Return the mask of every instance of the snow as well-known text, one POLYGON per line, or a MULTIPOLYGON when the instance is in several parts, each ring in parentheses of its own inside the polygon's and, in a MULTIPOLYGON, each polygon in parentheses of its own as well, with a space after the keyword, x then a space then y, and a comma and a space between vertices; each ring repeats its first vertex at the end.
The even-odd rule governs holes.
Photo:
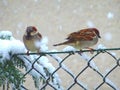
MULTIPOLYGON (((61 65, 60 65, 63 70, 66 71, 69 74, 70 74, 73 79, 77 77, 74 74, 69 68, 67 68, 68 67, 63 64, 63 63, 60 62, 62 61, 62 58, 59 57, 57 54, 50 54, 51 57, 54 58, 58 63, 61 63, 61 65)), ((75 50, 75 49, 73 49, 73 47, 72 47, 71 46, 69 47, 68 45, 65 49, 63 49, 63 51, 67 51, 68 50, 68 51, 75 50), (71 48, 72 48, 72 49, 71 48)), ((81 81, 77 80, 77 82, 84 86, 87 89, 87 85, 83 84, 83 82, 81 82, 81 81)), ((57 52, 57 50, 51 50, 51 52, 57 52)))
POLYGON ((62 25, 58 25, 60 26, 58 27, 61 32, 63 30, 63 26, 62 25))
MULTIPOLYGON (((60 63, 62 60, 57 54, 50 54, 50 56, 54 58, 56 61, 60 63)), ((57 50, 51 50, 51 52, 57 52, 57 50)))
POLYGON ((20 31, 18 29, 16 32, 18 36, 20 32, 20 31))
MULTIPOLYGON (((75 52, 77 50, 71 46, 68 46, 64 48, 63 51, 71 51, 75 52)), ((83 53, 82 52, 80 56, 85 60, 88 62, 90 59, 90 58, 87 54, 83 53)), ((90 66, 97 70, 98 70, 98 68, 95 64, 94 61, 91 61, 90 64, 90 66)))
POLYGON ((63 49, 64 53, 66 51, 76 51, 76 49, 75 48, 71 46, 68 46, 63 49))
POLYGON ((43 52, 48 50, 47 44, 48 42, 48 38, 47 37, 43 37, 41 41, 36 41, 35 43, 36 47, 40 48, 40 52, 41 50, 43 52))
POLYGON ((40 78, 41 77, 41 74, 46 77, 45 72, 44 72, 43 67, 36 63, 34 64, 34 69, 32 69, 32 64, 31 63, 27 62, 27 60, 25 60, 26 63, 25 65, 28 65, 26 67, 27 68, 26 72, 28 72, 29 70, 31 70, 29 73, 30 75, 32 75, 33 77, 40 78), (40 73, 36 72, 39 71, 40 73), (42 73, 40 74, 40 73, 42 73))
POLYGON ((119 88, 109 79, 107 78, 104 80, 115 88, 115 90, 119 90, 119 88))
POLYGON ((0 47, 0 56, 3 56, 0 58, 0 62, 4 62, 4 60, 9 60, 10 58, 9 54, 10 50, 10 42, 7 40, 0 40, 0 44, 1 42, 0 47))
POLYGON ((90 8, 93 9, 94 7, 94 5, 90 5, 90 8))
MULTIPOLYGON (((53 81, 49 83, 51 84, 57 88, 60 89, 58 86, 58 82, 60 85, 61 81, 58 74, 53 72, 57 69, 49 62, 49 59, 45 56, 33 55, 28 56, 24 55, 19 55, 18 57, 22 59, 24 61, 26 68, 26 72, 28 72, 30 70, 29 74, 33 76, 33 77, 37 79, 36 80, 39 84, 39 80, 41 77, 45 79, 45 80, 49 78, 48 75, 45 70, 46 69, 48 74, 53 74, 53 81), (39 57, 40 57, 37 61, 35 60, 39 57), (35 62, 33 66, 33 63, 35 61, 37 62, 35 62)), ((16 40, 12 35, 13 34, 9 31, 0 31, 0 44, 1 42, 0 47, 0 63, 1 63, 5 64, 3 63, 7 60, 10 60, 12 54, 13 55, 19 53, 25 53, 26 51, 26 49, 24 45, 20 40, 16 40)), ((43 37, 42 41, 40 42, 38 42, 35 44, 41 47, 41 51, 48 51, 48 49, 47 45, 48 41, 47 37, 43 37)), ((74 79, 75 77, 74 73, 70 70, 62 63, 61 64, 61 68, 67 72, 67 73, 69 72, 74 79)), ((59 64, 62 60, 62 58, 61 58, 56 54, 50 54, 51 58, 52 56, 59 64)), ((63 49, 64 53, 66 51, 76 51, 76 49, 71 46, 68 46, 63 49)), ((85 53, 81 53, 81 57, 88 62, 90 59, 90 57, 85 53)), ((99 71, 97 66, 96 65, 93 60, 91 61, 90 62, 90 66, 98 71, 99 71)), ((117 88, 115 84, 107 78, 106 77, 106 82, 115 87, 116 89, 117 90, 117 88)), ((99 44, 97 48, 98 49, 103 49, 107 48, 102 44, 99 44)), ((86 85, 79 81, 78 82, 87 88, 86 85)), ((52 50, 52 52, 57 52, 57 50, 52 50)), ((111 54, 116 55, 115 53, 111 52, 110 52, 111 54)), ((38 87, 40 87, 39 85, 38 87)), ((62 90, 62 86, 61 89, 62 90)), ((109 37, 109 34, 108 35, 109 37)))
POLYGON ((114 52, 110 52, 111 54, 112 55, 116 57, 116 53, 114 52))
MULTIPOLYGON (((62 61, 62 57, 61 59, 57 54, 51 54, 50 56, 53 58, 59 63, 62 61)), ((75 75, 71 72, 73 71, 70 71, 62 62, 61 64, 61 68, 65 70, 66 71, 67 71, 73 75, 75 75)), ((57 52, 57 50, 53 50, 50 52, 57 52)))
POLYGON ((17 14, 18 12, 17 8, 16 10, 15 8, 13 11, 14 14, 17 14))
POLYGON ((0 47, 0 53, 2 57, 1 59, 0 57, 0 62, 6 62, 3 60, 10 60, 10 54, 23 53, 25 52, 25 48, 23 43, 19 40, 15 40, 13 36, 12 38, 12 33, 9 31, 0 31, 0 44, 1 42, 0 47))
MULTIPOLYGON (((88 63, 89 61, 91 58, 85 53, 81 53, 80 57, 81 56, 84 60, 86 60, 88 63)), ((99 71, 98 67, 92 59, 90 62, 90 66, 94 69, 98 71, 99 71)), ((116 90, 118 90, 117 86, 113 83, 110 79, 106 78, 106 82, 113 86, 116 90)), ((104 45, 100 44, 98 45, 98 49, 105 49, 106 47, 104 45)), ((67 46, 69 47, 64 48, 63 52, 64 51, 72 51, 71 47, 67 46)), ((54 57, 60 59, 58 57, 54 55, 54 57)), ((108 69, 105 70, 108 71, 108 69)), ((85 85, 86 84, 82 85, 85 86, 85 85)), ((113 54, 115 54, 114 52, 113 54)))
POLYGON ((47 78, 45 71, 44 71, 44 67, 42 65, 40 65, 37 63, 34 64, 34 69, 33 69, 33 72, 30 72, 32 75, 38 76, 40 78, 41 75, 42 74, 45 77, 47 78), (40 73, 37 72, 38 70, 40 73), (36 71, 36 74, 35 74, 36 71), (35 69, 35 70, 34 69, 35 69), (41 74, 40 74, 41 73, 41 74))
POLYGON ((17 25, 17 27, 21 29, 24 25, 23 22, 19 22, 17 25))
MULTIPOLYGON (((106 49, 106 48, 103 44, 99 44, 97 48, 98 49, 106 49)), ((112 51, 109 51, 110 54, 116 57, 116 53, 112 51)))
POLYGON ((44 67, 47 68, 50 73, 52 73, 56 70, 55 69, 52 65, 53 64, 49 63, 49 61, 47 57, 43 56, 37 61, 44 67))
MULTIPOLYGON (((55 71, 55 67, 50 63, 47 57, 43 56, 42 57, 38 55, 28 55, 30 56, 24 55, 18 55, 18 58, 24 62, 26 70, 26 74, 27 73, 31 75, 35 78, 36 82, 40 83, 40 78, 44 78, 45 80, 51 76, 48 77, 48 75, 53 73, 55 71), (38 61, 35 60, 38 59, 38 61), (38 58, 39 56, 39 60, 38 58), (45 69, 46 67, 46 71, 45 69)), ((23 43, 24 42, 22 42, 19 40, 17 40, 13 37, 11 32, 9 31, 1 31, 0 34, 0 44, 1 42, 0 47, 0 63, 5 64, 3 63, 7 60, 11 60, 11 56, 15 54, 22 53, 26 53, 26 49, 23 43)), ((58 87, 61 81, 57 73, 56 72, 53 76, 54 80, 53 78, 53 81, 51 81, 51 84, 57 88, 58 89, 60 89, 59 87, 58 87)), ((48 50, 48 47, 45 45, 49 42, 48 41, 47 37, 44 37, 40 43, 37 44, 40 44, 42 50, 44 51, 48 50)), ((37 85, 39 85, 38 88, 40 87, 40 84, 37 85)), ((61 86, 61 90, 62 90, 62 88, 61 86)))
POLYGON ((88 20, 87 22, 87 26, 90 27, 95 27, 94 23, 92 21, 88 20))
MULTIPOLYGON (((43 77, 45 80, 49 78, 47 73, 51 74, 55 71, 55 67, 50 63, 48 58, 46 56, 42 56, 40 57, 41 56, 36 55, 32 55, 28 57, 27 57, 30 61, 29 63, 27 59, 24 59, 26 67, 27 67, 27 71, 28 71, 31 70, 30 73, 29 74, 36 78, 38 78, 43 77), (33 67, 32 67, 32 63, 35 61, 37 62, 34 63, 33 67), (38 57, 40 58, 36 61, 36 60, 38 57), (46 68, 47 71, 45 71, 46 68), (30 69, 32 68, 32 69, 32 70, 30 69)), ((53 78, 53 82, 50 83, 57 88, 58 88, 58 82, 60 85, 61 81, 57 73, 56 72, 53 76, 54 80, 53 78)), ((46 39, 45 41, 44 39, 42 43, 46 43, 46 39)), ((37 80, 38 82, 38 79, 37 80)))
POLYGON ((12 54, 21 53, 25 53, 26 50, 24 44, 19 40, 12 40, 10 43, 12 54))
POLYGON ((2 57, 0 61, 1 62, 5 62, 2 60, 7 60, 5 59, 10 60, 10 52, 13 56, 13 54, 20 53, 25 53, 25 49, 24 45, 21 41, 17 40, 10 40, 12 41, 8 40, 0 40, 0 44, 1 42, 0 47, 0 53, 2 56, 2 57))
POLYGON ((110 12, 108 12, 107 17, 109 19, 115 18, 114 17, 114 13, 110 12))
POLYGON ((112 39, 112 34, 110 32, 106 32, 108 33, 105 33, 104 38, 106 41, 111 41, 112 39))
POLYGON ((60 3, 62 1, 60 0, 56 0, 60 3))
MULTIPOLYGON (((46 68, 49 72, 49 73, 53 74, 52 73, 56 70, 55 67, 52 67, 54 66, 50 63, 49 62, 48 58, 44 56, 43 56, 38 60, 39 64, 40 65, 44 68, 46 68)), ((57 73, 54 73, 53 76, 53 84, 51 83, 53 85, 57 88, 58 88, 57 84, 60 83, 61 83, 61 81, 57 73)), ((40 70, 39 69, 41 68, 36 67, 36 69, 40 70)), ((45 71, 43 72, 42 70, 43 74, 45 71)), ((45 75, 44 74, 44 76, 45 76, 45 75)), ((46 77, 47 79, 47 76, 46 77)), ((49 77, 48 76, 48 78, 49 78, 49 77)), ((62 90, 62 89, 61 88, 61 90, 62 90)))
POLYGON ((61 7, 60 5, 57 5, 57 10, 59 11, 61 7))
POLYGON ((44 56, 42 56, 39 60, 38 62, 43 65, 44 65, 49 62, 48 58, 44 56))
POLYGON ((61 4, 61 0, 57 0, 57 6, 56 7, 57 11, 59 11, 61 7, 60 2, 61 4))
POLYGON ((8 5, 8 1, 6 0, 2 0, 4 5, 7 6, 8 5))
MULTIPOLYGON (((68 46, 64 48, 63 51, 71 51, 75 52, 77 50, 71 46, 68 46)), ((90 59, 90 58, 87 54, 83 53, 82 52, 80 56, 85 60, 88 62, 90 59)), ((98 70, 98 68, 95 64, 94 61, 91 61, 90 63, 91 67, 96 68, 94 69, 98 70)))
POLYGON ((105 49, 106 48, 103 44, 99 44, 97 47, 97 49, 105 49))
POLYGON ((10 38, 11 40, 12 36, 12 33, 10 31, 6 30, 4 31, 0 31, 0 38, 5 39, 9 39, 10 38))
POLYGON ((73 11, 74 15, 75 14, 78 12, 75 8, 73 11))
MULTIPOLYGON (((86 53, 82 53, 81 56, 82 58, 88 62, 89 62, 90 58, 91 59, 86 53)), ((90 61, 90 66, 96 70, 98 71, 99 70, 97 66, 93 60, 90 61)))
POLYGON ((36 2, 38 2, 38 0, 33 0, 36 2))

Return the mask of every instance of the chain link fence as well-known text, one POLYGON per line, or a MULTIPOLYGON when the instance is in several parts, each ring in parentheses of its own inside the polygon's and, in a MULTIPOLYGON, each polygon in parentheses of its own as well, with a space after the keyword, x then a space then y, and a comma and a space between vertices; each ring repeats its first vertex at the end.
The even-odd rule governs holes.
MULTIPOLYGON (((49 52, 42 52, 38 54, 38 53, 30 53, 30 55, 35 55, 37 54, 37 58, 36 59, 32 64, 31 68, 25 73, 23 77, 25 77, 33 70, 40 74, 41 77, 44 78, 44 83, 41 85, 40 86, 39 90, 57 90, 57 89, 50 81, 52 76, 53 77, 57 72, 60 78, 61 76, 62 85, 64 90, 103 90, 103 89, 105 90, 109 89, 110 90, 120 90, 120 75, 119 77, 120 71, 120 59, 119 55, 120 51, 120 48, 113 48, 111 49, 103 49, 93 50, 92 53, 94 54, 90 54, 91 52, 91 50, 76 51, 72 51, 54 52, 55 51, 49 52), (39 58, 43 57, 42 56, 48 57, 54 64, 55 61, 55 70, 47 77, 46 77, 39 71, 35 68, 35 63, 38 62, 39 58), (106 56, 106 60, 101 60, 104 59, 105 59, 106 56), (115 53, 113 53, 113 49, 114 51, 115 53), (115 54, 116 52, 118 54, 115 54), (72 63, 69 63, 70 62, 72 63), (73 68, 75 69, 72 69, 73 68), (103 70, 104 69, 106 70, 103 70), (105 88, 106 87, 108 88, 105 88)), ((27 58, 26 59, 26 54, 22 53, 21 54, 17 54, 13 56, 23 56, 28 62, 32 62, 27 58)), ((26 90, 28 90, 27 87, 21 86, 26 90)))

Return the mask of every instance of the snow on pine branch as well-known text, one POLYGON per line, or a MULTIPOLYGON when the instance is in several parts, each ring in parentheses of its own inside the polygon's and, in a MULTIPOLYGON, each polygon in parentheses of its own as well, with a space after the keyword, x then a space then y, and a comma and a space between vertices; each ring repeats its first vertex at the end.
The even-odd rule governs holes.
POLYGON ((19 40, 14 39, 14 37, 12 37, 12 33, 8 31, 1 31, 0 34, 0 54, 1 58, 0 56, 0 62, 2 62, 2 63, 6 61, 4 60, 10 60, 11 56, 9 56, 17 53, 24 53, 25 52, 25 48, 23 43, 19 40))
MULTIPOLYGON (((20 58, 15 60, 22 60, 24 63, 23 67, 24 65, 26 69, 26 74, 28 74, 32 75, 33 79, 35 83, 36 88, 38 88, 39 89, 41 84, 40 83, 42 78, 42 81, 48 79, 46 78, 51 77, 50 75, 54 72, 55 68, 54 67, 49 61, 47 57, 43 56, 38 59, 38 61, 36 61, 35 60, 40 56, 36 55, 28 55, 30 56, 24 55, 17 55, 17 58, 20 58), (33 63, 35 61, 34 65, 33 63), (29 71, 31 72, 28 72, 29 71)), ((26 53, 27 50, 26 49, 23 43, 19 40, 17 40, 13 37, 11 32, 9 31, 0 31, 0 63, 2 63, 4 65, 6 61, 10 61, 11 60, 12 62, 11 57, 15 54, 22 53, 26 53)), ((62 90, 62 86, 60 86, 61 81, 58 74, 56 73, 55 73, 50 82, 55 88, 62 90)), ((37 45, 40 44, 41 46, 42 51, 44 51, 48 50, 48 47, 46 45, 48 41, 47 38, 43 38, 42 42, 41 43, 37 43, 37 45)))

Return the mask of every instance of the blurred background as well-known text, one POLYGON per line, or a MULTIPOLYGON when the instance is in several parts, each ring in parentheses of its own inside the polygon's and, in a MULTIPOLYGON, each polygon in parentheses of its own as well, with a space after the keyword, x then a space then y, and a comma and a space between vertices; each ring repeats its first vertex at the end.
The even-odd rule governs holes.
MULTIPOLYGON (((24 33, 27 26, 36 26, 36 27, 42 35, 48 38, 48 44, 49 50, 56 49, 60 51, 64 48, 64 46, 56 47, 51 46, 56 43, 64 41, 67 35, 72 32, 77 31, 84 28, 92 27, 96 27, 100 32, 102 38, 100 40, 98 44, 103 44, 105 47, 110 48, 115 48, 120 47, 120 41, 119 43, 120 33, 120 0, 0 0, 0 30, 8 30, 12 32, 14 37, 22 41, 22 37, 24 33)), ((77 60, 76 56, 73 57, 69 59, 73 59, 73 61, 68 60, 65 63, 68 67, 72 69, 73 72, 78 73, 76 70, 83 63, 85 63, 85 61, 81 61, 77 60), (73 65, 71 67, 71 64, 75 64, 73 65)), ((99 67, 103 67, 101 65, 106 62, 107 59, 107 65, 104 66, 111 65, 113 62, 113 60, 110 60, 109 55, 108 57, 104 55, 104 58, 102 55, 98 58, 103 60, 101 62, 99 67)), ((120 66, 115 73, 117 72, 117 74, 115 74, 111 75, 111 78, 116 77, 116 78, 112 80, 114 81, 119 88, 120 88, 120 77, 118 76, 120 73, 120 66)), ((34 85, 32 85, 32 80, 29 80, 30 76, 28 76, 26 86, 29 90, 33 90, 34 89, 34 85)), ((68 78, 68 82, 63 81, 63 86, 67 87, 68 86, 70 82, 68 78)), ((94 84, 91 83, 92 78, 89 78, 90 80, 89 88, 93 89, 94 84)), ((104 87, 100 90, 113 90, 106 87, 108 86, 102 86, 104 87)), ((72 89, 74 90, 82 90, 77 86, 72 89)), ((59 77, 63 78, 63 79, 67 77, 66 73, 64 76, 64 74, 59 77)), ((83 81, 85 80, 85 77, 82 77, 83 81)), ((118 56, 120 52, 118 53, 117 51, 117 56, 118 56)), ((51 62, 55 63, 53 61, 49 61, 51 62)), ((89 69, 87 73, 90 72, 89 69)), ((87 82, 89 83, 89 79, 87 82)), ((96 44, 95 49, 97 46, 96 44)), ((97 82, 96 80, 94 83, 97 82)))

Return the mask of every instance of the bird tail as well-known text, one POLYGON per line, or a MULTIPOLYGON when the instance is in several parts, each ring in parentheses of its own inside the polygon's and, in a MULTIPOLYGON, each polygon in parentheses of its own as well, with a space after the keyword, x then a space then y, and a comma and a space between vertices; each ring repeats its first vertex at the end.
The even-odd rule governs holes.
POLYGON ((64 45, 68 44, 68 42, 64 42, 62 43, 55 44, 52 46, 57 46, 64 45))

